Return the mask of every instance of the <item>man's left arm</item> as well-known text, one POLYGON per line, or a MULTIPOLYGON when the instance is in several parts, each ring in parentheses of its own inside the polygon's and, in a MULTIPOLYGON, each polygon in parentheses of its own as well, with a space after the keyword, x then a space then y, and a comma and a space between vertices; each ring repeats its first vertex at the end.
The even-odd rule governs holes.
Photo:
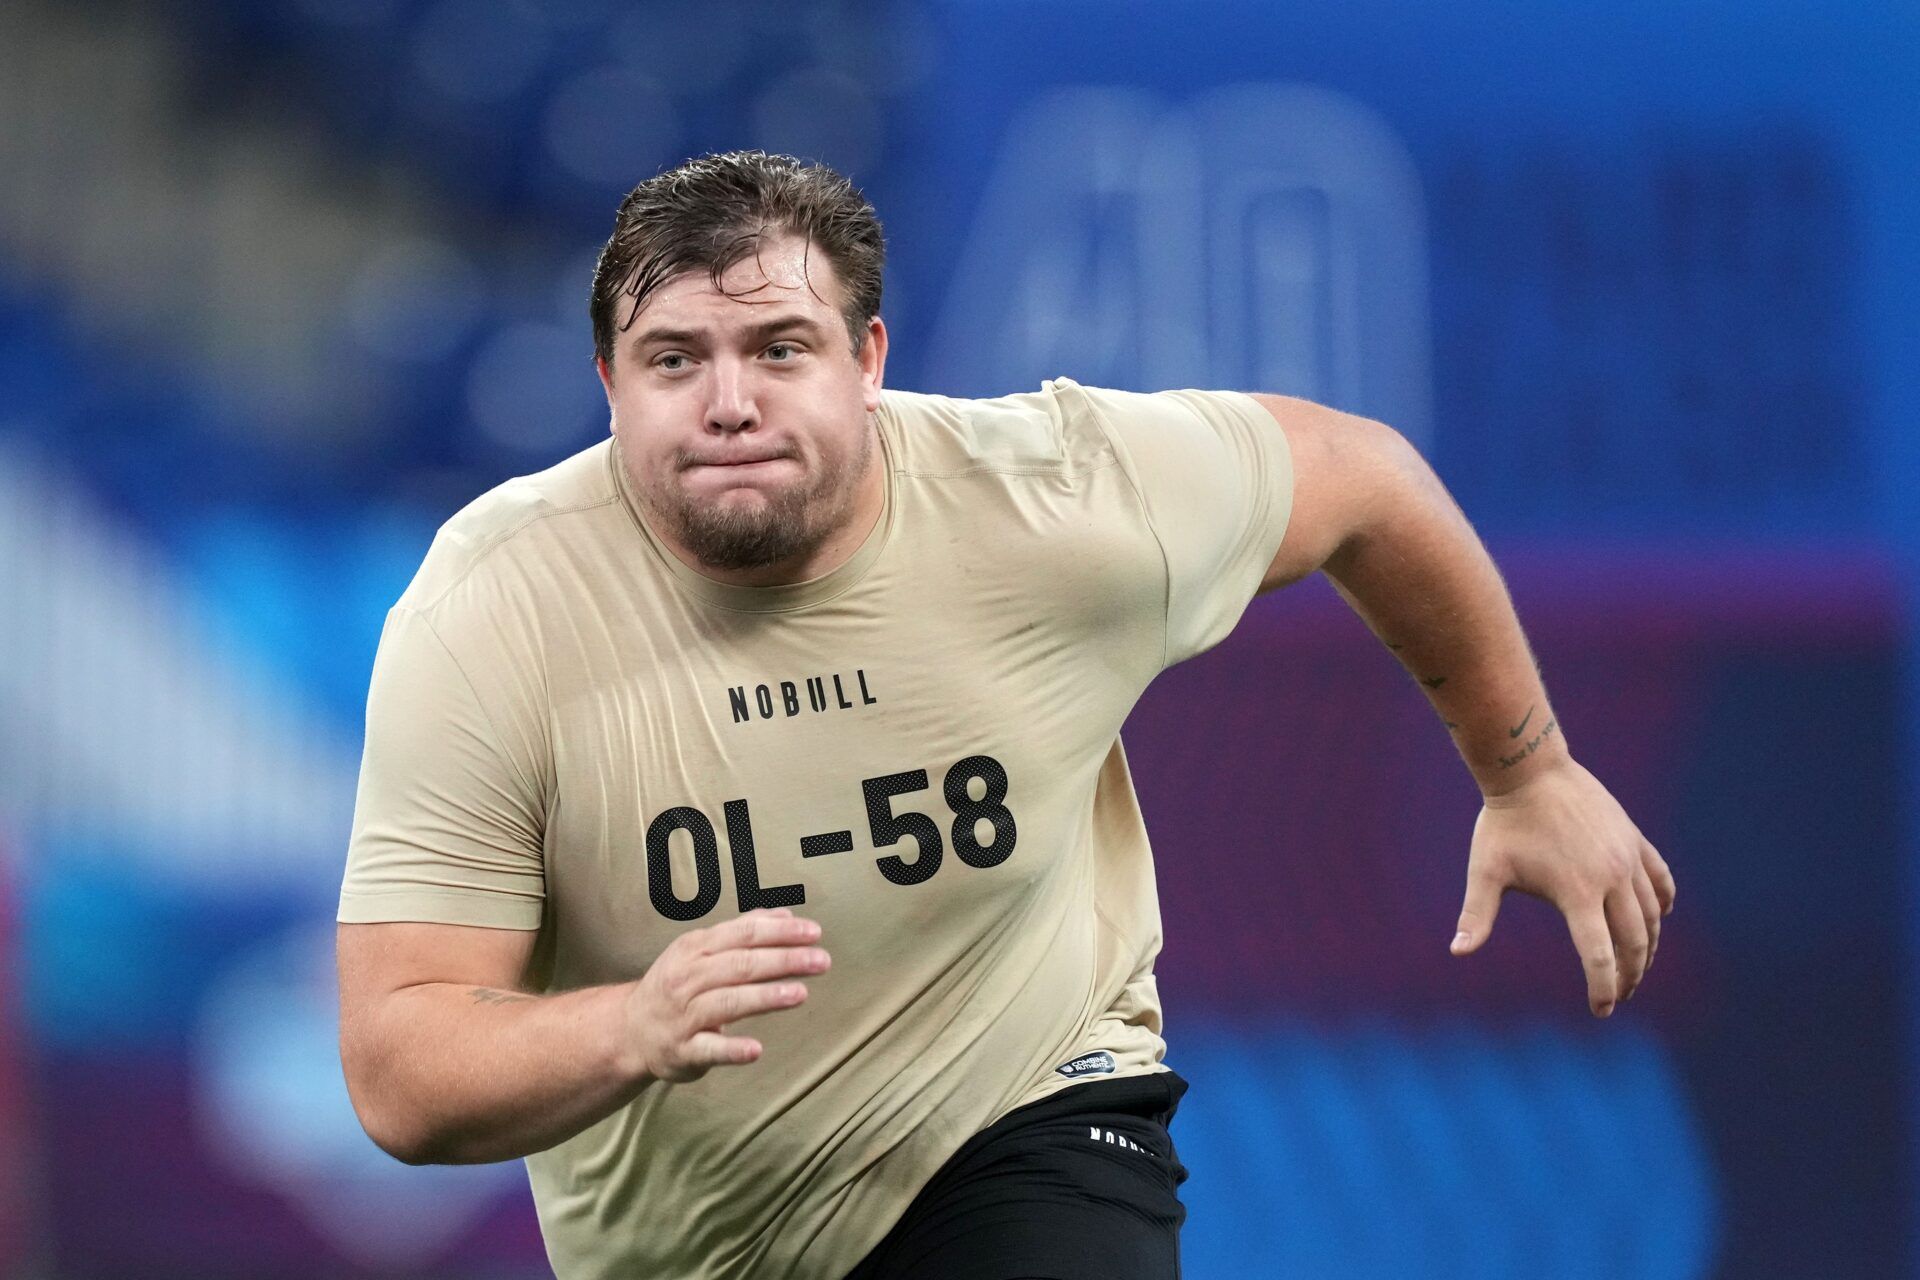
POLYGON ((1477 535, 1427 463, 1402 436, 1380 423, 1286 396, 1255 395, 1283 431, 1293 460, 1293 509, 1280 547, 1260 590, 1280 588, 1319 570, 1421 684, 1484 794, 1471 842, 1465 899, 1452 951, 1470 954, 1489 936, 1504 890, 1514 888, 1551 902, 1562 912, 1586 973, 1590 1008, 1604 1018, 1637 988, 1656 953, 1662 918, 1672 910, 1676 885, 1665 862, 1603 785, 1573 759, 1501 577, 1477 535))

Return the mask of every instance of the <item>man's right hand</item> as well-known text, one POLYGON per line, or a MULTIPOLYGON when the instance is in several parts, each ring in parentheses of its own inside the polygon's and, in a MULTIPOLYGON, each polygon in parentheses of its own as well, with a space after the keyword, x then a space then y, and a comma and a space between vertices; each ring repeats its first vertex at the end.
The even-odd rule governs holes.
POLYGON ((646 1076, 671 1082, 695 1081, 715 1066, 751 1063, 761 1056, 764 1046, 755 1038, 727 1035, 727 1026, 747 1017, 800 1005, 809 995, 801 976, 823 973, 831 964, 827 951, 815 945, 822 934, 819 924, 779 908, 752 912, 709 928, 688 931, 671 942, 629 991, 625 1009, 630 1038, 646 1076))

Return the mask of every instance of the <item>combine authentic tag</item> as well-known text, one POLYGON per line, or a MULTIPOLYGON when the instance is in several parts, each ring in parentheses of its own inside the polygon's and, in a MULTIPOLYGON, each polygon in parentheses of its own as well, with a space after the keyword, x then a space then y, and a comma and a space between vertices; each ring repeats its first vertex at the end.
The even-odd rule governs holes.
POLYGON ((1081 1056, 1055 1068, 1056 1072, 1062 1076, 1069 1079, 1091 1074, 1103 1074, 1112 1073, 1116 1068, 1116 1061, 1112 1053, 1103 1050, 1081 1056))

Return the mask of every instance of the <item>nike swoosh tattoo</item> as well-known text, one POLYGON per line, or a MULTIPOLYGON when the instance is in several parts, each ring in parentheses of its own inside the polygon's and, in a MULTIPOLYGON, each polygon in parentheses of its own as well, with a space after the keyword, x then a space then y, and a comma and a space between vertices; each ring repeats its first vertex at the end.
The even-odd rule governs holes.
POLYGON ((1531 717, 1532 712, 1534 708, 1530 707, 1528 712, 1519 725, 1509 730, 1509 734, 1510 738, 1517 738, 1524 730, 1531 717))

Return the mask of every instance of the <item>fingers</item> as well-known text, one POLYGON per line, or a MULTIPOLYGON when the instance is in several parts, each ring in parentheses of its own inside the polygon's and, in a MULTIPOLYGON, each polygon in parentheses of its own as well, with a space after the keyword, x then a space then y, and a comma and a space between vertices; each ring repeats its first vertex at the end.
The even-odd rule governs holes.
POLYGON ((667 986, 686 1016, 683 1024, 689 1032, 717 1029, 734 1020, 801 1003, 806 997, 805 984, 780 980, 826 972, 831 963, 829 954, 819 946, 792 945, 817 940, 821 931, 817 922, 793 916, 786 908, 754 911, 695 934, 683 935, 694 954, 677 956, 666 975, 667 986))
POLYGON ((744 947, 805 945, 821 937, 818 922, 794 916, 787 907, 753 911, 707 929, 683 935, 689 944, 699 951, 709 953, 744 947))
POLYGON ((729 986, 706 992, 691 999, 687 1006, 688 1025, 701 1031, 718 1030, 736 1021, 768 1012, 792 1007, 804 1002, 808 994, 806 985, 796 980, 729 986))
POLYGON ((731 1037, 714 1031, 704 1031, 691 1037, 684 1048, 687 1066, 696 1070, 703 1070, 714 1066, 739 1065, 756 1061, 763 1053, 763 1045, 755 1039, 744 1037, 731 1037))
POLYGON ((1630 996, 1644 977, 1649 951, 1648 931, 1638 900, 1630 887, 1621 886, 1609 891, 1604 898, 1605 914, 1612 931, 1612 943, 1618 955, 1619 963, 1617 1000, 1624 1000, 1630 996))
POLYGON ((1502 887, 1493 877, 1470 874, 1466 890, 1465 902, 1457 924, 1457 932, 1451 945, 1452 954, 1463 955, 1475 951, 1490 934, 1502 900, 1502 887))
POLYGON ((1642 871, 1633 876, 1633 890, 1647 929, 1649 946, 1646 964, 1649 970, 1657 954, 1662 919, 1661 905, 1649 876, 1642 871))
POLYGON ((765 1050, 760 1040, 726 1035, 729 1023, 801 1004, 808 998, 807 986, 796 978, 825 972, 831 964, 827 951, 813 944, 821 935, 820 925, 781 908, 751 912, 707 929, 689 931, 672 941, 636 983, 628 1014, 644 1069, 653 1077, 679 1083, 699 1078, 711 1067, 756 1062, 765 1050))
POLYGON ((1677 889, 1674 878, 1665 861, 1653 846, 1643 840, 1641 851, 1643 868, 1650 878, 1663 914, 1670 914, 1673 910, 1677 889))
POLYGON ((741 948, 702 956, 691 965, 684 990, 691 996, 726 986, 756 983, 787 977, 823 973, 830 967, 830 956, 824 949, 817 947, 767 947, 741 948))
POLYGON ((1618 967, 1612 938, 1605 913, 1597 904, 1584 909, 1567 911, 1566 916, 1571 937, 1586 974, 1590 1008, 1596 1016, 1604 1017, 1610 1015, 1616 1000, 1618 967))

